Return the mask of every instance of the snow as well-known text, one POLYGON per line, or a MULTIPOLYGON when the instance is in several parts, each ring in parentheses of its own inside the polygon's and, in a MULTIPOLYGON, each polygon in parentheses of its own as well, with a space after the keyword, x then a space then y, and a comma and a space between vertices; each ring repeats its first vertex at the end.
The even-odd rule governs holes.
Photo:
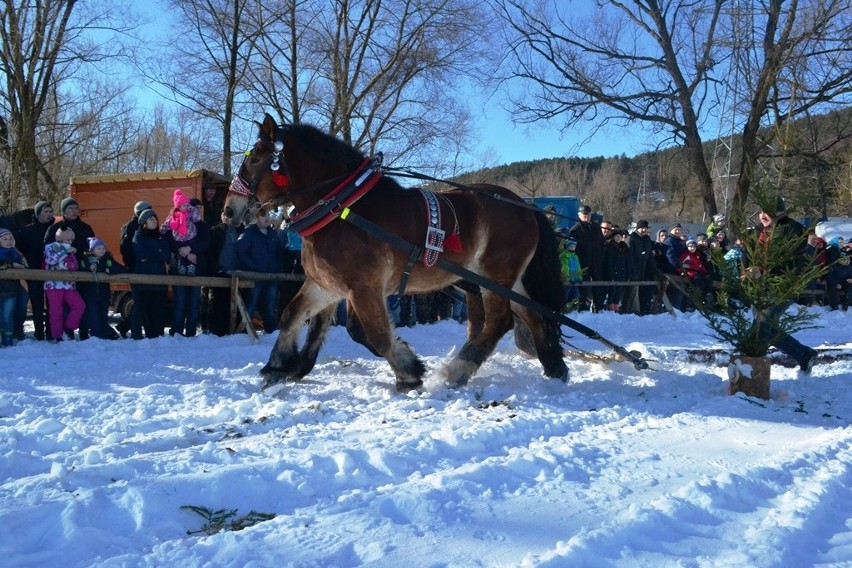
MULTIPOLYGON (((29 340, 0 351, 0 553, 2 566, 468 567, 481 566, 851 566, 852 557, 852 360, 823 358, 808 377, 776 360, 772 368, 772 399, 767 401, 727 395, 727 356, 691 357, 686 348, 720 348, 696 313, 639 317, 606 313, 576 317, 611 340, 647 355, 653 369, 638 372, 630 363, 570 358, 571 381, 567 384, 542 378, 538 362, 521 356, 508 335, 467 387, 448 390, 431 378, 424 393, 397 394, 388 365, 351 341, 342 328, 333 328, 312 374, 273 397, 259 392, 260 372, 276 334, 252 346, 246 336, 72 342, 50 345, 29 340), (204 534, 205 519, 185 506, 276 516, 247 528, 204 534)), ((436 373, 463 341, 465 328, 453 321, 398 330, 436 373)), ((808 345, 852 347, 848 313, 819 309, 821 328, 797 334, 808 345)), ((568 330, 572 346, 603 355, 610 354, 603 346, 568 330)))

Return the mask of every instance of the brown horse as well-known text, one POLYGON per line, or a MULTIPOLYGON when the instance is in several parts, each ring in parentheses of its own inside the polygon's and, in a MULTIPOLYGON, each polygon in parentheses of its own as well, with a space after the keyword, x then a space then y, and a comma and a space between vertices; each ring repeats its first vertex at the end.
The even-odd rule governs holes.
MULTIPOLYGON (((282 313, 278 338, 264 369, 262 388, 299 380, 312 370, 339 300, 346 299, 349 309, 349 327, 359 332, 352 335, 388 361, 396 376, 396 388, 403 392, 421 387, 425 365, 397 334, 389 318, 386 297, 397 292, 404 274, 409 272, 406 292, 419 293, 439 290, 460 281, 460 277, 430 264, 441 257, 559 312, 563 303, 557 242, 545 215, 513 204, 521 200, 507 189, 491 185, 478 185, 425 196, 418 189, 405 189, 349 145, 308 125, 278 125, 268 114, 259 126, 259 137, 234 179, 226 203, 235 213, 233 222, 239 224, 248 210, 258 204, 292 204, 296 211, 293 224, 303 236, 302 261, 307 281, 282 313), (381 228, 392 242, 375 236, 348 221, 358 217, 381 228), (310 327, 302 350, 297 345, 300 329, 308 319, 310 327), (438 250, 443 239, 444 252, 421 247, 428 239, 438 250), (401 240, 409 244, 409 251, 397 249, 401 240)), ((513 312, 529 329, 545 375, 567 381, 568 371, 562 356, 559 324, 486 289, 480 295, 468 292, 468 340, 443 372, 448 386, 465 385, 513 324, 513 312)))

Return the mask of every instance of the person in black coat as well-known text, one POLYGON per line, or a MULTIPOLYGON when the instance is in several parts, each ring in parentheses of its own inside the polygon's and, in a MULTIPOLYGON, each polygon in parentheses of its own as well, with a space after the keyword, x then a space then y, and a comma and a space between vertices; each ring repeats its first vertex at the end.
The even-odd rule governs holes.
MULTIPOLYGON (((133 248, 133 239, 138 229, 138 217, 142 211, 153 208, 147 201, 138 201, 134 206, 134 213, 130 220, 120 228, 119 243, 119 250, 123 264, 127 272, 133 272, 136 262, 135 254, 133 248)), ((131 314, 127 317, 121 319, 116 326, 119 333, 124 337, 129 332, 131 327, 133 304, 131 304, 131 314)))
MULTIPOLYGON (((656 279, 656 264, 654 258, 653 243, 649 234, 649 224, 647 220, 638 220, 635 231, 629 235, 627 242, 629 251, 628 260, 628 279, 635 282, 642 281, 650 281, 656 279)), ((632 300, 632 311, 642 316, 650 313, 654 292, 653 286, 641 285, 643 286, 634 286, 630 293, 632 300)))
MULTIPOLYGON (((799 254, 800 264, 796 267, 784 267, 785 270, 800 268, 804 268, 807 263, 804 253, 806 242, 804 236, 804 228, 801 224, 787 216, 786 209, 783 199, 779 196, 776 200, 774 211, 766 211, 766 204, 758 214, 760 224, 757 240, 759 246, 768 246, 769 241, 773 239, 780 239, 799 242, 799 254)), ((774 339, 772 345, 796 360, 803 372, 809 375, 818 353, 812 348, 804 345, 788 334, 770 325, 762 325, 760 329, 761 337, 774 339)), ((766 318, 771 321, 787 310, 790 304, 782 304, 771 308, 765 311, 766 318)))
MULTIPOLYGON (((237 244, 237 250, 241 269, 254 272, 265 273, 273 273, 280 272, 281 267, 282 249, 281 240, 276 230, 270 226, 271 222, 268 208, 262 208, 257 214, 255 222, 248 226, 239 238, 237 244)), ((257 280, 253 288, 249 289, 248 297, 246 303, 247 313, 251 318, 255 308, 262 304, 263 308, 261 314, 265 333, 271 333, 277 329, 277 302, 278 282, 271 280, 257 280)))
MULTIPOLYGON (((179 274, 179 266, 188 262, 190 266, 195 268, 187 275, 202 276, 208 275, 208 262, 207 253, 210 241, 210 227, 203 221, 195 221, 196 234, 194 238, 186 241, 179 241, 174 238, 174 231, 166 231, 164 235, 171 252, 171 259, 169 273, 173 275, 179 274)), ((173 286, 174 302, 172 324, 170 335, 183 335, 187 337, 195 337, 198 328, 201 293, 201 286, 173 286)), ((189 201, 190 206, 198 209, 200 215, 201 203, 199 199, 193 198, 189 201)))
MULTIPOLYGON (((86 313, 90 334, 95 337, 103 339, 118 339, 118 333, 110 326, 108 317, 111 300, 111 294, 109 282, 82 282, 78 284, 78 290, 86 304, 86 313)), ((122 274, 126 272, 125 267, 114 259, 101 238, 90 238, 88 250, 80 267, 80 271, 88 271, 96 275, 122 274)))
MULTIPOLYGON (((210 244, 208 248, 207 260, 210 273, 215 276, 226 277, 233 271, 239 269, 239 261, 237 255, 237 241, 241 231, 236 227, 231 226, 232 210, 226 206, 220 216, 221 222, 210 229, 210 244)), ((221 337, 230 333, 230 288, 212 288, 207 311, 202 310, 202 318, 206 316, 206 329, 211 333, 221 337)))
MULTIPOLYGON (((43 266, 44 258, 44 245, 45 235, 48 229, 55 221, 52 205, 46 201, 39 201, 34 208, 33 222, 23 227, 19 239, 17 239, 18 247, 26 260, 28 268, 40 270, 43 266)), ((43 341, 46 337, 46 305, 42 281, 27 280, 28 295, 31 308, 34 328, 34 336, 36 340, 43 341)))
MULTIPOLYGON (((133 244, 136 261, 133 272, 139 274, 166 275, 166 264, 170 261, 171 255, 167 241, 161 237, 158 218, 151 208, 139 214, 139 227, 133 239, 133 244)), ((167 307, 167 286, 152 284, 135 284, 131 287, 133 296, 134 308, 132 312, 131 335, 132 339, 142 339, 143 327, 147 338, 161 337, 164 332, 164 324, 167 307)))
MULTIPOLYGON (((604 270, 603 279, 618 282, 626 282, 628 278, 629 248, 624 240, 625 232, 619 229, 612 229, 612 237, 606 241, 604 255, 604 270)), ((617 312, 621 310, 625 293, 625 285, 612 285, 607 288, 606 306, 609 311, 617 312)))
MULTIPOLYGON (((579 221, 569 229, 568 237, 577 242, 577 254, 584 271, 584 281, 603 281, 604 236, 600 224, 592 220, 590 206, 584 205, 578 210, 579 221)), ((584 301, 593 311, 602 311, 604 304, 605 290, 598 286, 581 286, 580 291, 584 301)))

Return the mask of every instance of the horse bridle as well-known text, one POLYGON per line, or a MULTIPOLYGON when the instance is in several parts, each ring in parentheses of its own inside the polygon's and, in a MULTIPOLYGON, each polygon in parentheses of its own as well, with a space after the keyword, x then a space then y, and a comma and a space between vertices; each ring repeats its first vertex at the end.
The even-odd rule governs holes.
MULTIPOLYGON (((247 207, 252 210, 259 202, 256 197, 257 186, 269 170, 273 176, 283 176, 287 181, 291 179, 284 155, 284 137, 288 126, 276 126, 275 137, 271 142, 263 140, 264 144, 271 144, 272 150, 263 165, 258 168, 257 172, 248 183, 245 176, 246 162, 251 156, 251 149, 246 151, 245 156, 237 173, 234 177, 229 189, 235 193, 247 197, 248 201, 247 207)), ((325 186, 333 184, 351 174, 347 173, 312 184, 299 190, 288 193, 285 201, 281 199, 277 203, 291 201, 292 197, 312 192, 325 186)))

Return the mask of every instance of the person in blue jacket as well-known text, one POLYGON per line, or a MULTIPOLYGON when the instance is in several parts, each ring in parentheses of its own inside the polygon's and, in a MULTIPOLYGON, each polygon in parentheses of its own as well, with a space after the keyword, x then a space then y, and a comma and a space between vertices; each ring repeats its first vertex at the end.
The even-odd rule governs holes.
MULTIPOLYGON (((255 221, 246 228, 240 236, 237 242, 237 253, 241 270, 263 273, 276 273, 281 271, 282 241, 276 230, 271 227, 271 221, 268 208, 264 207, 260 209, 256 215, 255 221)), ((278 282, 271 280, 257 280, 253 288, 249 289, 246 305, 248 316, 252 317, 255 309, 262 305, 261 316, 265 333, 272 333, 277 327, 277 304, 278 282)))

